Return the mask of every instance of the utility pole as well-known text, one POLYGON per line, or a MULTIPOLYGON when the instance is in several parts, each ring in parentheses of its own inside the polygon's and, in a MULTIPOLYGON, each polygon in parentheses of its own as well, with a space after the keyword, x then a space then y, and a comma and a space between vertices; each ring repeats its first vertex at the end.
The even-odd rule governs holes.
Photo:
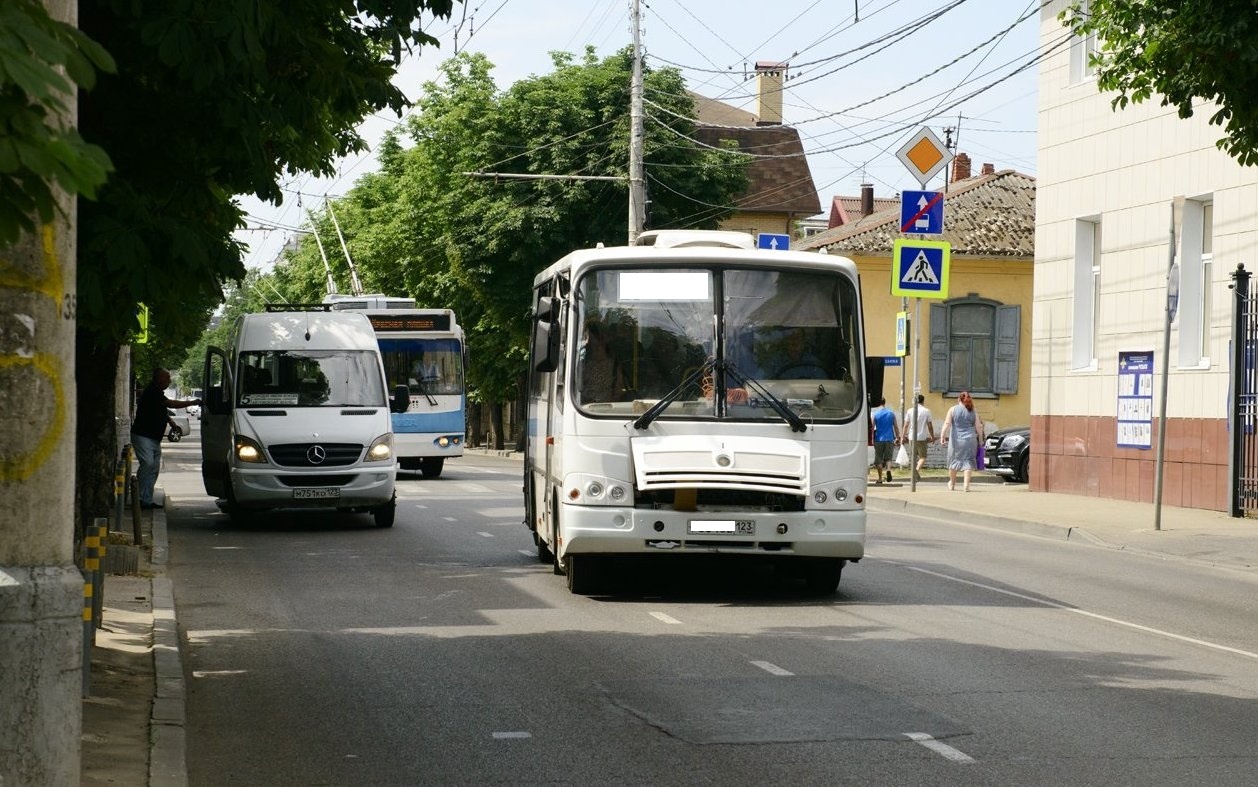
POLYGON ((645 224, 645 188, 643 162, 643 89, 640 0, 631 0, 631 20, 633 40, 633 54, 630 101, 629 187, 628 212, 628 245, 634 245, 645 224))

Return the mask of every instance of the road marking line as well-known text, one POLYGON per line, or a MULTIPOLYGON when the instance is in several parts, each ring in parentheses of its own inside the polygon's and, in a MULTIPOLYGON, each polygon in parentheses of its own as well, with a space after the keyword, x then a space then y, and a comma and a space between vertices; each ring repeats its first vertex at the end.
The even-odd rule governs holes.
POLYGON ((680 624, 680 621, 662 612, 653 612, 648 613, 653 617, 662 622, 668 624, 680 624))
POLYGON ((194 670, 191 675, 195 678, 213 677, 246 674, 247 670, 194 670))
POLYGON ((1097 620, 1160 636, 1182 642, 1258 660, 1258 653, 1243 650, 1146 626, 1140 624, 1095 613, 1062 604, 969 580, 967 580, 912 566, 904 566, 910 570, 929 575, 942 579, 983 589, 1097 620))
POLYGON ((477 531, 477 534, 483 537, 488 538, 495 538, 494 534, 488 532, 482 531, 477 531))
POLYGON ((458 522, 457 518, 447 516, 441 518, 445 521, 452 522, 458 522))
POLYGON ((915 733, 904 733, 908 738, 954 762, 963 763, 975 763, 974 759, 953 747, 936 740, 931 736, 925 733, 915 733))
POLYGON ((793 676, 793 673, 766 661, 760 661, 754 660, 749 663, 777 676, 793 676))
POLYGON ((531 733, 524 731, 507 731, 503 732, 492 732, 492 738, 496 740, 517 739, 526 739, 531 738, 531 733))
POLYGON ((216 547, 211 547, 212 550, 241 550, 245 548, 238 546, 218 546, 216 547))
POLYGON ((532 557, 536 555, 535 551, 531 550, 523 549, 519 549, 518 552, 523 555, 527 557, 532 557))

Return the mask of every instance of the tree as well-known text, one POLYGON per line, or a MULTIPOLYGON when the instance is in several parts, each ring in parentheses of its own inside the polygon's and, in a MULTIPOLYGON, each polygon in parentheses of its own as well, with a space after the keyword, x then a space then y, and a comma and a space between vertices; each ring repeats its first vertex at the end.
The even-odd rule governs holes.
MULTIPOLYGON (((404 132, 412 144, 404 149, 397 137, 389 137, 381 147, 380 171, 362 178, 335 209, 365 286, 397 295, 399 283, 423 305, 454 308, 468 333, 470 397, 498 412, 501 404, 519 398, 526 363, 532 281, 538 271, 572 250, 598 244, 623 245, 627 234, 627 181, 495 180, 468 176, 469 172, 486 171, 537 174, 627 175, 631 54, 626 50, 599 61, 589 49, 580 62, 564 52, 553 55, 554 72, 520 81, 501 93, 490 76, 492 65, 483 55, 463 53, 441 64, 442 81, 427 83, 404 132)), ((646 130, 645 159, 648 172, 659 188, 652 194, 653 225, 714 227, 723 215, 712 213, 708 204, 728 204, 745 189, 748 158, 732 151, 710 150, 687 140, 694 130, 694 105, 677 70, 646 71, 645 88, 653 103, 665 110, 646 130)), ((276 269, 282 289, 320 290, 324 266, 313 243, 306 243, 276 269)), ((313 223, 327 249, 334 238, 320 220, 313 223)), ((343 260, 332 259, 333 270, 342 271, 343 260)))
POLYGON ((1076 34, 1101 42, 1090 61, 1096 72, 1099 89, 1118 92, 1111 105, 1116 108, 1143 102, 1160 93, 1162 106, 1174 106, 1181 118, 1192 117, 1201 102, 1210 102, 1210 124, 1224 127, 1225 134, 1217 146, 1245 166, 1258 164, 1258 104, 1253 98, 1258 91, 1258 20, 1252 0, 1216 0, 1206 3, 1172 0, 1090 0, 1074 3, 1059 16, 1076 34))
MULTIPOLYGON (((183 0, 139 4, 130 0, 79 0, 79 28, 115 57, 118 73, 104 76, 80 101, 81 135, 106 150, 116 170, 92 202, 81 202, 79 210, 77 376, 83 391, 77 415, 81 521, 108 504, 115 440, 112 392, 118 348, 135 328, 135 306, 145 303, 169 347, 187 347, 204 328, 207 315, 221 300, 224 283, 243 278, 242 250, 231 234, 244 223, 234 195, 247 194, 278 202, 283 176, 301 171, 329 175, 336 159, 366 147, 355 129, 366 115, 387 108, 400 112, 408 101, 392 82, 404 49, 435 43, 416 23, 423 11, 448 17, 454 0, 308 0, 302 3, 235 3, 183 0)), ((149 362, 171 365, 169 356, 149 362)))
POLYGON ((0 249, 16 241, 21 233, 35 232, 36 220, 43 225, 54 218, 55 202, 51 185, 56 184, 68 193, 93 197, 112 167, 102 148, 86 143, 75 129, 65 127, 58 119, 67 115, 67 99, 74 101, 74 86, 89 90, 95 83, 97 70, 112 72, 115 64, 107 52, 73 26, 51 18, 38 0, 10 0, 0 5, 0 249))

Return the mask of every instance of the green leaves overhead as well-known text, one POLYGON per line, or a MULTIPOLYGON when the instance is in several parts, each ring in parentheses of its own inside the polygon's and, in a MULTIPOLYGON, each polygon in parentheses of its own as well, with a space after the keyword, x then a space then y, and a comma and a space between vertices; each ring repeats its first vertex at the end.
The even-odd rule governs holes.
POLYGON ((1117 108, 1145 101, 1160 93, 1162 106, 1174 106, 1181 118, 1191 117, 1197 108, 1213 112, 1208 122, 1225 130, 1218 146, 1244 165, 1258 164, 1258 75, 1258 17, 1252 0, 1212 0, 1208 2, 1184 2, 1180 0, 1090 0, 1085 4, 1076 2, 1059 17, 1076 35, 1089 36, 1101 43, 1092 59, 1100 89, 1119 93, 1112 103, 1117 108))
POLYGON ((69 194, 93 198, 112 167, 102 148, 86 143, 72 127, 76 86, 89 89, 95 82, 97 70, 112 71, 115 65, 105 50, 70 25, 50 18, 41 3, 34 0, 7 0, 0 4, 0 249, 35 229, 36 222, 45 223, 55 218, 54 184, 69 194))

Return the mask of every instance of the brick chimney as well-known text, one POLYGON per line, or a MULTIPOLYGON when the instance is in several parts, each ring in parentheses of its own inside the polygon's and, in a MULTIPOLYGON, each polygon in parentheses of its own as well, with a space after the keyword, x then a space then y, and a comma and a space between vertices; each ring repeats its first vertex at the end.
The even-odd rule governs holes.
POLYGON ((872 184, 865 183, 861 185, 861 217, 871 215, 874 211, 874 190, 872 184))
POLYGON ((967 154, 963 153, 958 153, 954 158, 951 182, 956 182, 971 177, 971 161, 967 154))
POLYGON ((981 170, 981 175, 991 175, 995 173, 994 164, 990 163, 983 163, 981 170))
POLYGON ((757 118, 757 126, 776 126, 783 124, 783 94, 785 77, 788 64, 784 62, 760 61, 755 64, 758 97, 757 118))

